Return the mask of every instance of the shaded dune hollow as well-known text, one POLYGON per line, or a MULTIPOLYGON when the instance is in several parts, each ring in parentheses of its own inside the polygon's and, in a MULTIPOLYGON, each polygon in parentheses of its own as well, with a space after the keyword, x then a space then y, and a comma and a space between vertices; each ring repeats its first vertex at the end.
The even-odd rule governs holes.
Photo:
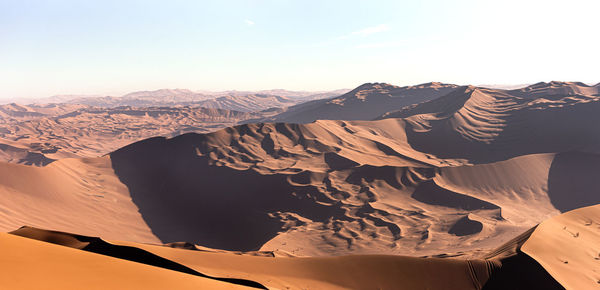
POLYGON ((147 140, 142 146, 135 146, 134 150, 122 149, 110 155, 116 174, 128 186, 133 201, 139 206, 141 214, 157 237, 166 242, 179 241, 192 241, 204 246, 232 250, 256 250, 282 230, 284 223, 281 219, 269 213, 278 212, 302 212, 313 221, 324 221, 331 218, 344 219, 344 211, 333 204, 327 205, 316 202, 306 194, 302 194, 288 182, 287 175, 275 174, 262 174, 252 169, 240 170, 222 166, 211 166, 206 157, 194 155, 195 148, 192 144, 184 142, 168 142, 163 138, 147 140), (169 154, 155 154, 158 152, 169 152, 169 154))
POLYGON ((471 193, 465 194, 437 185, 434 179, 441 169, 396 152, 400 148, 369 140, 352 145, 344 144, 344 140, 308 139, 311 130, 338 129, 339 121, 332 121, 321 125, 255 124, 236 127, 210 134, 187 134, 172 138, 152 138, 125 147, 112 153, 110 157, 115 174, 127 188, 142 217, 157 238, 164 243, 186 241, 212 248, 240 251, 285 249, 303 255, 362 253, 385 253, 412 254, 416 247, 428 247, 426 253, 439 252, 464 244, 465 239, 479 244, 478 234, 495 235, 505 240, 524 227, 496 232, 495 224, 511 226, 502 218, 501 207, 471 193), (368 145, 372 152, 348 154, 349 150, 368 145), (378 156, 390 156, 387 161, 397 166, 383 165, 378 156))
MULTIPOLYGON (((142 217, 157 238, 164 243, 186 241, 212 248, 240 251, 280 249, 306 255, 361 253, 432 254, 452 249, 459 253, 477 246, 490 249, 518 232, 536 224, 561 210, 570 193, 561 183, 569 174, 555 174, 557 169, 571 171, 577 164, 561 161, 564 154, 547 154, 527 155, 488 164, 466 164, 462 161, 437 159, 413 150, 401 139, 394 139, 389 136, 402 136, 402 120, 387 119, 372 122, 320 121, 309 124, 295 124, 271 123, 242 125, 207 134, 186 134, 171 138, 152 138, 132 144, 111 153, 110 158, 115 173, 128 190, 142 217)), ((594 201, 583 196, 572 201, 587 206, 594 201)))
POLYGON ((433 179, 419 184, 414 192, 413 191, 412 197, 417 200, 428 204, 437 205, 470 211, 483 209, 484 210, 500 210, 500 207, 491 203, 466 195, 448 190, 437 185, 433 179))
POLYGON ((588 153, 576 152, 567 152, 556 155, 550 168, 548 180, 548 195, 553 205, 562 212, 568 211, 588 205, 600 204, 600 155, 588 153))
MULTIPOLYGON (((132 200, 138 206, 142 216, 157 237, 163 242, 190 241, 207 247, 241 251, 258 250, 267 242, 282 233, 299 228, 309 228, 317 225, 331 237, 324 238, 324 243, 336 246, 339 241, 351 250, 358 244, 371 240, 391 247, 406 234, 402 230, 418 219, 420 213, 410 208, 400 214, 391 214, 389 206, 395 206, 399 201, 388 205, 387 198, 436 204, 433 200, 438 200, 445 207, 457 207, 464 211, 479 209, 499 209, 491 204, 464 195, 428 188, 432 192, 423 193, 420 189, 430 183, 420 184, 435 176, 435 167, 423 168, 362 165, 333 151, 313 153, 315 162, 311 171, 281 165, 281 169, 264 166, 250 157, 239 156, 233 162, 246 159, 247 169, 231 163, 219 163, 232 157, 211 158, 210 145, 215 135, 186 134, 173 139, 153 138, 123 148, 111 154, 112 165, 119 179, 128 187, 132 200), (416 197, 411 198, 409 192, 417 187, 416 197), (405 214, 410 215, 410 221, 407 225, 405 214), (426 197, 440 192, 440 196, 426 197)), ((283 150, 272 150, 274 144, 264 145, 266 136, 260 148, 269 154, 283 154, 283 150)), ((266 155, 266 158, 278 159, 285 164, 285 158, 266 155)), ((215 150, 234 150, 217 146, 215 150)))
MULTIPOLYGON (((207 157, 194 154, 197 143, 172 142, 164 139, 152 139, 130 151, 127 147, 112 154, 111 158, 115 172, 123 183, 128 186, 132 199, 155 235, 163 242, 190 241, 208 247, 243 251, 256 250, 279 233, 293 227, 305 225, 305 221, 336 227, 335 222, 362 222, 363 217, 375 226, 383 228, 396 238, 400 238, 400 229, 396 224, 374 216, 375 210, 367 202, 378 200, 366 187, 358 192, 359 197, 353 196, 357 193, 337 189, 326 173, 296 170, 288 172, 266 174, 255 169, 240 169, 213 165, 207 157), (164 158, 147 158, 147 156, 156 156, 156 152, 172 152, 164 158), (343 203, 347 199, 357 198, 357 202, 343 203)), ((325 154, 325 163, 333 169, 346 169, 358 164, 333 154, 325 154)), ((400 187, 403 178, 396 176, 396 168, 371 168, 357 167, 357 171, 374 173, 388 170, 388 182, 400 187)), ((337 172, 352 182, 356 173, 337 172)), ((353 183, 360 184, 366 175, 353 183)), ((190 136, 186 137, 202 138, 202 135, 190 136)), ((408 173, 403 170, 399 170, 400 175, 408 173)))

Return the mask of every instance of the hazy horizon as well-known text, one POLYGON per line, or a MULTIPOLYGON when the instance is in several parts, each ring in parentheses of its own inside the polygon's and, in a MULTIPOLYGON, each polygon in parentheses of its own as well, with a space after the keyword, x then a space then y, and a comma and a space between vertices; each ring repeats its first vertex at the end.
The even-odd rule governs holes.
POLYGON ((385 82, 397 85, 410 85, 436 81, 459 84, 492 84, 513 85, 555 80, 597 83, 593 72, 600 63, 594 52, 600 41, 595 37, 596 15, 600 2, 581 0, 567 4, 557 1, 506 1, 495 3, 479 1, 432 1, 400 3, 396 1, 231 1, 215 3, 140 1, 112 1, 88 2, 64 1, 13 1, 0 3, 0 99, 41 98, 56 95, 103 95, 118 96, 135 91, 175 88, 212 91, 236 90, 253 91, 277 88, 307 91, 324 91, 355 87, 366 82, 385 82))

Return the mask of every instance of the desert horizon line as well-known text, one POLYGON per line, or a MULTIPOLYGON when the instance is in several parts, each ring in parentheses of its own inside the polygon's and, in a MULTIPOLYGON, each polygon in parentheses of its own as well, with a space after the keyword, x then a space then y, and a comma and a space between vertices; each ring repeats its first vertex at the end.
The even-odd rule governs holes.
POLYGON ((366 81, 354 86, 348 86, 329 89, 297 89, 281 87, 277 87, 256 89, 241 89, 237 88, 229 89, 191 89, 188 87, 162 87, 146 89, 133 89, 118 93, 99 93, 87 92, 83 93, 69 92, 53 94, 49 94, 44 96, 28 97, 22 97, 0 96, 0 101, 7 102, 16 102, 20 100, 27 101, 57 97, 111 97, 118 98, 126 96, 130 94, 145 92, 156 92, 169 90, 176 91, 186 91, 197 94, 214 95, 230 93, 244 93, 253 94, 260 93, 267 94, 273 91, 280 91, 290 93, 306 93, 315 94, 346 90, 350 91, 361 86, 368 84, 387 84, 400 87, 411 86, 416 86, 435 83, 446 84, 451 84, 461 86, 469 86, 482 87, 494 89, 518 89, 541 83, 580 83, 591 87, 600 85, 600 81, 596 82, 591 82, 571 80, 568 81, 552 79, 554 80, 543 80, 535 82, 503 83, 481 83, 477 84, 467 83, 460 83, 433 80, 426 82, 418 82, 410 84, 398 84, 391 82, 366 81))

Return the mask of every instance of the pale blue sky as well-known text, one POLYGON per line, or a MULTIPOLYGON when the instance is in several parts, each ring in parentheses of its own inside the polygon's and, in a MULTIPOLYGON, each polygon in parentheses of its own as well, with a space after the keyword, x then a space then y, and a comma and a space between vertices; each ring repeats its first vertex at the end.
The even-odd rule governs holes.
POLYGON ((600 0, 552 1, 522 0, 494 1, 478 0, 466 1, 293 1, 289 0, 255 1, 99 1, 74 0, 50 1, 0 0, 0 98, 41 97, 59 94, 90 94, 119 95, 130 91, 166 88, 186 88, 194 90, 249 90, 279 88, 299 90, 322 90, 354 87, 365 82, 387 82, 398 85, 438 81, 462 84, 516 84, 555 80, 576 80, 591 83, 600 82, 598 46, 600 0))

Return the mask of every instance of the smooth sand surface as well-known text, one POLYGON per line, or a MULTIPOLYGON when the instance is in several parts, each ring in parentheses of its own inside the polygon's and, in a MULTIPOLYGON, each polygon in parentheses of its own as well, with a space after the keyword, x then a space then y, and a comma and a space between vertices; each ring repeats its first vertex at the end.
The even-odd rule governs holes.
POLYGON ((0 285, 3 289, 174 289, 247 289, 249 288, 164 269, 147 265, 47 243, 4 233, 0 233, 0 267, 2 274, 0 285))
POLYGON ((138 208, 132 201, 127 188, 114 173, 109 157, 90 159, 64 159, 44 167, 38 167, 4 163, 0 163, 0 196, 2 200, 0 207, 0 227, 5 231, 10 231, 25 225, 35 226, 50 229, 68 231, 114 239, 120 239, 144 242, 159 242, 138 212, 138 208))
POLYGON ((535 259, 559 282, 568 289, 599 289, 600 280, 600 205, 595 205, 574 210, 554 217, 541 223, 522 247, 522 251, 535 259))

